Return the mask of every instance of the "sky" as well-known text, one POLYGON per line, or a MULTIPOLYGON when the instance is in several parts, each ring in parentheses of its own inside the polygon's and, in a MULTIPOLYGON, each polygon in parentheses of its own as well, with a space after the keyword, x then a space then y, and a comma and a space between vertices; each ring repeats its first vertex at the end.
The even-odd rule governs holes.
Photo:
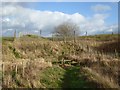
POLYGON ((118 3, 116 2, 4 2, 0 7, 1 12, 0 14, 2 17, 2 35, 5 36, 13 36, 16 29, 18 35, 19 31, 20 32, 24 34, 27 33, 31 34, 35 34, 39 35, 39 31, 42 30, 42 36, 48 37, 52 35, 52 30, 53 32, 54 28, 61 24, 65 22, 72 22, 79 26, 80 35, 85 35, 86 31, 87 31, 89 35, 103 34, 103 33, 107 34, 112 32, 117 33, 118 31, 118 3))

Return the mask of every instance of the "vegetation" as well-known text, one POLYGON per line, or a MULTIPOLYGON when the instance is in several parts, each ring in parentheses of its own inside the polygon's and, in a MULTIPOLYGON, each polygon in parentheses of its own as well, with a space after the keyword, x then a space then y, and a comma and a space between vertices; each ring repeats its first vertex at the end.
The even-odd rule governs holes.
POLYGON ((119 38, 118 39, 119 35, 120 34, 112 34, 114 35, 108 34, 102 34, 98 35, 94 35, 92 37, 92 35, 79 37, 82 39, 87 39, 90 40, 88 39, 99 41, 107 41, 118 40, 119 38))
POLYGON ((84 36, 78 37, 77 36, 75 44, 73 40, 70 40, 66 42, 66 43, 62 41, 53 40, 32 35, 28 35, 17 38, 19 37, 16 37, 15 41, 12 37, 3 37, 2 40, 3 41, 2 46, 2 55, 3 63, 2 61, 3 67, 2 73, 3 79, 3 88, 115 88, 119 89, 120 87, 120 82, 118 76, 120 76, 118 67, 120 62, 119 57, 120 59, 120 47, 116 46, 119 45, 118 39, 118 35, 106 35, 88 36, 84 36))
POLYGON ((54 35, 55 36, 59 38, 61 38, 65 41, 69 39, 71 40, 72 38, 76 39, 74 38, 79 35, 79 30, 78 32, 79 28, 76 24, 75 24, 71 22, 66 22, 62 23, 62 24, 57 26, 54 31, 53 33, 54 35))

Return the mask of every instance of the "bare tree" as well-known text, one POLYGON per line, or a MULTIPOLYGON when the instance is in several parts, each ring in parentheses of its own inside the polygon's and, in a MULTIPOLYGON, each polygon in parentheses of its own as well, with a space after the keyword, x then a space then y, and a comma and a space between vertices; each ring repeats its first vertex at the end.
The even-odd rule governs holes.
POLYGON ((55 28, 54 32, 52 33, 56 34, 54 35, 60 38, 63 38, 65 42, 68 38, 69 39, 73 38, 75 41, 75 37, 79 35, 79 28, 75 23, 69 22, 65 22, 61 24, 56 27, 55 28))

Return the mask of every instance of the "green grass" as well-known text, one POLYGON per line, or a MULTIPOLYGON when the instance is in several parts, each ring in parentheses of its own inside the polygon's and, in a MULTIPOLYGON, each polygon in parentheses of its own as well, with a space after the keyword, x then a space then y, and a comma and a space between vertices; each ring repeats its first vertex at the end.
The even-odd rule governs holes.
POLYGON ((20 58, 20 53, 19 53, 15 50, 17 49, 11 46, 9 46, 9 48, 12 52, 16 58, 20 58))
POLYGON ((2 37, 2 41, 14 41, 14 37, 2 37))
POLYGON ((58 66, 53 66, 52 68, 48 68, 43 71, 40 75, 40 79, 41 77, 40 81, 43 86, 49 88, 87 88, 91 87, 89 86, 87 81, 85 80, 84 75, 80 73, 80 67, 75 67, 75 66, 67 68, 68 69, 64 69, 58 66))
MULTIPOLYGON (((103 41, 107 41, 114 40, 118 40, 118 38, 120 35, 120 34, 112 34, 114 35, 110 34, 102 34, 98 35, 95 35, 83 36, 78 37, 81 39, 90 39, 97 40, 100 41, 98 40, 103 41)), ((22 38, 29 38, 27 37, 33 38, 47 40, 52 40, 52 38, 51 37, 47 38, 42 37, 38 38, 40 37, 36 35, 28 35, 30 34, 22 36, 22 38)), ((2 37, 2 40, 5 41, 14 41, 14 37, 2 37)), ((58 42, 59 40, 55 37, 54 36, 55 41, 57 39, 58 42)), ((0 40, 1 42, 1 38, 0 40)), ((61 41, 61 40, 60 39, 60 41, 61 41)))
POLYGON ((50 68, 48 68, 44 70, 43 71, 40 75, 40 79, 41 77, 40 81, 43 86, 47 88, 61 88, 62 79, 64 78, 63 75, 64 77, 65 70, 58 66, 54 66, 50 68))
POLYGON ((29 37, 34 38, 38 38, 40 36, 28 34, 26 35, 21 36, 24 37, 29 37))
POLYGON ((2 37, 0 37, 0 44, 2 41, 2 37))
POLYGON ((95 35, 91 36, 93 35, 87 36, 82 36, 79 38, 84 39, 91 39, 99 41, 105 41, 118 40, 118 38, 120 34, 112 34, 114 35, 110 34, 102 34, 100 35, 95 35))
POLYGON ((84 76, 81 72, 80 74, 80 67, 73 66, 68 68, 67 67, 66 72, 64 76, 63 84, 63 88, 90 88, 90 86, 89 86, 87 81, 86 81, 84 76))

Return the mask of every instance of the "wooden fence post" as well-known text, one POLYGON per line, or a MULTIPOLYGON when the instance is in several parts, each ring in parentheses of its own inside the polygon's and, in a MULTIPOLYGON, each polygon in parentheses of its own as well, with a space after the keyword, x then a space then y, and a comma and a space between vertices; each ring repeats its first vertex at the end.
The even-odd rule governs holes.
POLYGON ((16 29, 14 32, 14 41, 16 38, 16 29))
POLYGON ((87 30, 86 32, 86 37, 87 35, 87 30))
POLYGON ((41 38, 42 31, 40 28, 40 36, 41 38))
POLYGON ((2 82, 4 82, 4 64, 2 62, 2 82))
POLYGON ((15 66, 15 72, 17 75, 17 63, 15 66))
POLYGON ((76 37, 75 36, 76 32, 74 30, 74 44, 76 41, 76 37))
POLYGON ((24 64, 22 60, 22 75, 24 78, 24 64))

